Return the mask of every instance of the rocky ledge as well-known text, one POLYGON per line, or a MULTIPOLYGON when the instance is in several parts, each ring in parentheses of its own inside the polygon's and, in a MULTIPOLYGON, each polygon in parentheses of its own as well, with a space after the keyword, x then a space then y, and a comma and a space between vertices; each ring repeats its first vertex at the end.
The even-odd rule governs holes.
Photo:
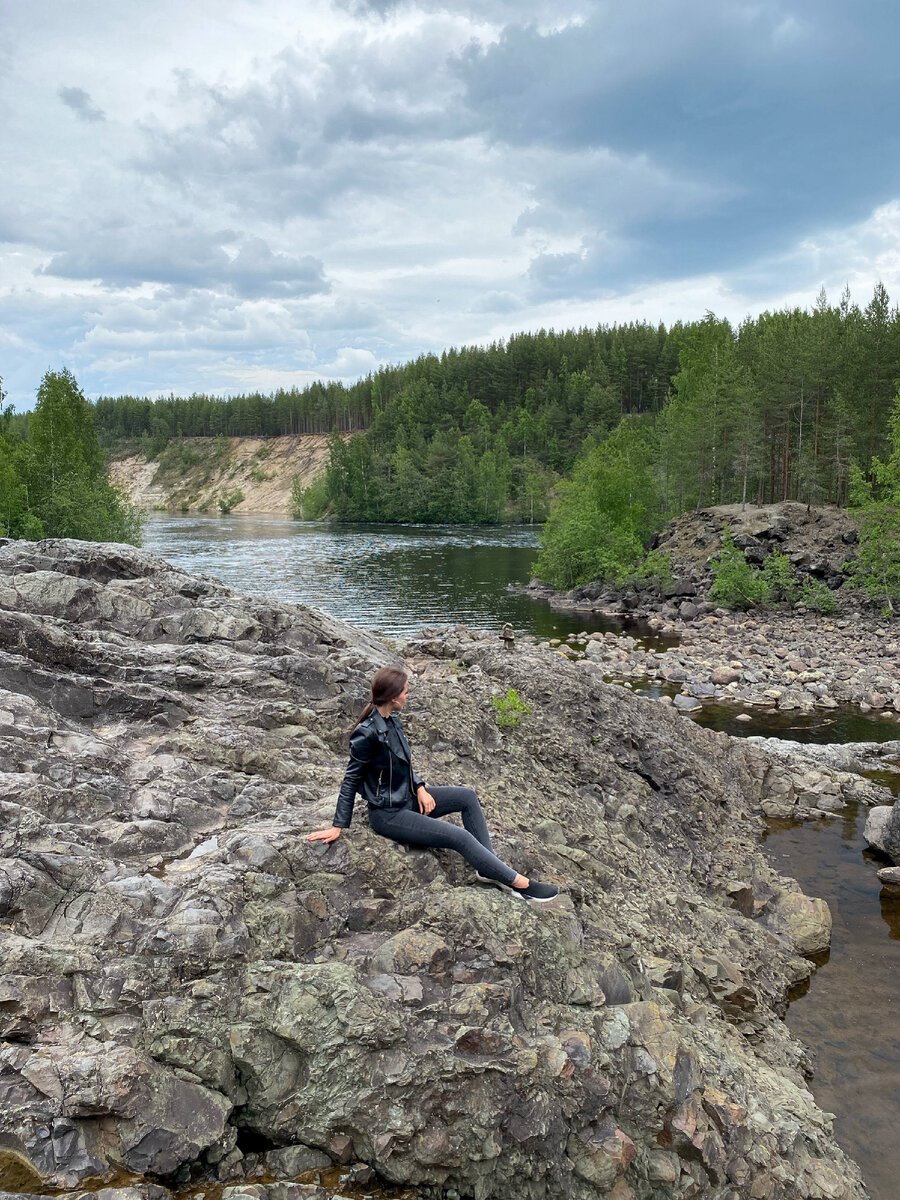
POLYGON ((55 1191, 105 1200, 165 1200, 173 1189, 240 1200, 303 1200, 331 1192, 507 1200, 661 1200, 672 1197, 862 1200, 866 1190, 809 1091, 807 1056, 780 1019, 788 991, 813 970, 807 957, 828 945, 829 910, 772 870, 758 849, 761 804, 785 766, 761 748, 706 731, 603 680, 601 672, 527 643, 514 649, 460 632, 420 637, 399 651, 315 611, 248 598, 127 547, 56 541, 0 547, 0 942, 0 1187, 21 1194, 55 1191), (562 898, 538 907, 479 884, 462 860, 446 852, 410 852, 371 834, 363 812, 335 846, 304 842, 304 833, 330 822, 350 725, 375 667, 402 657, 415 676, 406 724, 425 778, 477 787, 501 854, 520 869, 559 881, 562 898), (514 689, 529 709, 518 726, 498 730, 491 699, 514 689))

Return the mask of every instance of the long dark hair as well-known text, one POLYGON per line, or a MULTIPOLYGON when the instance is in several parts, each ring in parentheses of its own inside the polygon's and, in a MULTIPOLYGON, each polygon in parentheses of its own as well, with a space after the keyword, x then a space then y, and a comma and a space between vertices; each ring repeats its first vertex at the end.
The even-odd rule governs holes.
POLYGON ((403 691, 408 681, 408 675, 400 668, 389 666, 378 670, 372 679, 370 700, 365 707, 353 728, 369 716, 376 706, 386 703, 400 695, 403 691))

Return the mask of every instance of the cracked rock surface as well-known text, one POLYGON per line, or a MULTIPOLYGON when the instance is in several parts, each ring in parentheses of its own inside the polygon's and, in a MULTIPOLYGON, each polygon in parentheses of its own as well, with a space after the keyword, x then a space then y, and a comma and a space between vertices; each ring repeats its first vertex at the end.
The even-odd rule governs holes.
POLYGON ((805 1053, 780 1020, 787 991, 813 969, 804 957, 828 945, 828 908, 771 870, 757 846, 767 779, 782 768, 761 749, 702 729, 529 642, 509 653, 497 639, 456 630, 423 634, 399 650, 316 611, 247 597, 132 548, 60 541, 0 545, 0 1189, 23 1194, 50 1188, 112 1200, 160 1200, 176 1187, 227 1184, 227 1200, 290 1200, 319 1195, 338 1168, 352 1186, 480 1199, 863 1198, 867 1193, 810 1092, 805 1053), (539 907, 477 883, 473 870, 451 852, 410 851, 373 835, 359 806, 352 826, 332 847, 304 841, 305 833, 331 823, 348 736, 376 667, 400 660, 414 676, 405 725, 425 780, 477 788, 499 853, 521 871, 559 882, 562 897, 539 907), (532 710, 517 727, 498 730, 491 698, 513 687, 532 710))

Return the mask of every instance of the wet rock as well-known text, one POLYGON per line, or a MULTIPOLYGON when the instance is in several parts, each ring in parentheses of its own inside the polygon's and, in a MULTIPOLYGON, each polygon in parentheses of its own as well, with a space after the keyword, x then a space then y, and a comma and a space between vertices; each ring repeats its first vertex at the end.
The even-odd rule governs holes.
POLYGON ((873 807, 867 815, 864 834, 867 843, 887 856, 895 863, 900 862, 900 813, 895 805, 873 807))

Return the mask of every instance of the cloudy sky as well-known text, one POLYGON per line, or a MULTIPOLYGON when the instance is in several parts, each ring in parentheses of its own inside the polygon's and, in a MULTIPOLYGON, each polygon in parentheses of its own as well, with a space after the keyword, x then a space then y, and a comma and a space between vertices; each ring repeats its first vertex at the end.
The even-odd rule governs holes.
POLYGON ((6 5, 0 18, 0 256, 0 371, 11 402, 26 409, 46 368, 70 367, 88 394, 266 391, 323 377, 351 380, 381 365, 460 343, 484 342, 527 328, 698 317, 707 309, 735 318, 785 304, 811 305, 822 285, 836 301, 844 285, 864 304, 878 278, 900 300, 900 123, 897 119, 899 6, 881 1, 600 0, 300 0, 30 0, 6 5))

